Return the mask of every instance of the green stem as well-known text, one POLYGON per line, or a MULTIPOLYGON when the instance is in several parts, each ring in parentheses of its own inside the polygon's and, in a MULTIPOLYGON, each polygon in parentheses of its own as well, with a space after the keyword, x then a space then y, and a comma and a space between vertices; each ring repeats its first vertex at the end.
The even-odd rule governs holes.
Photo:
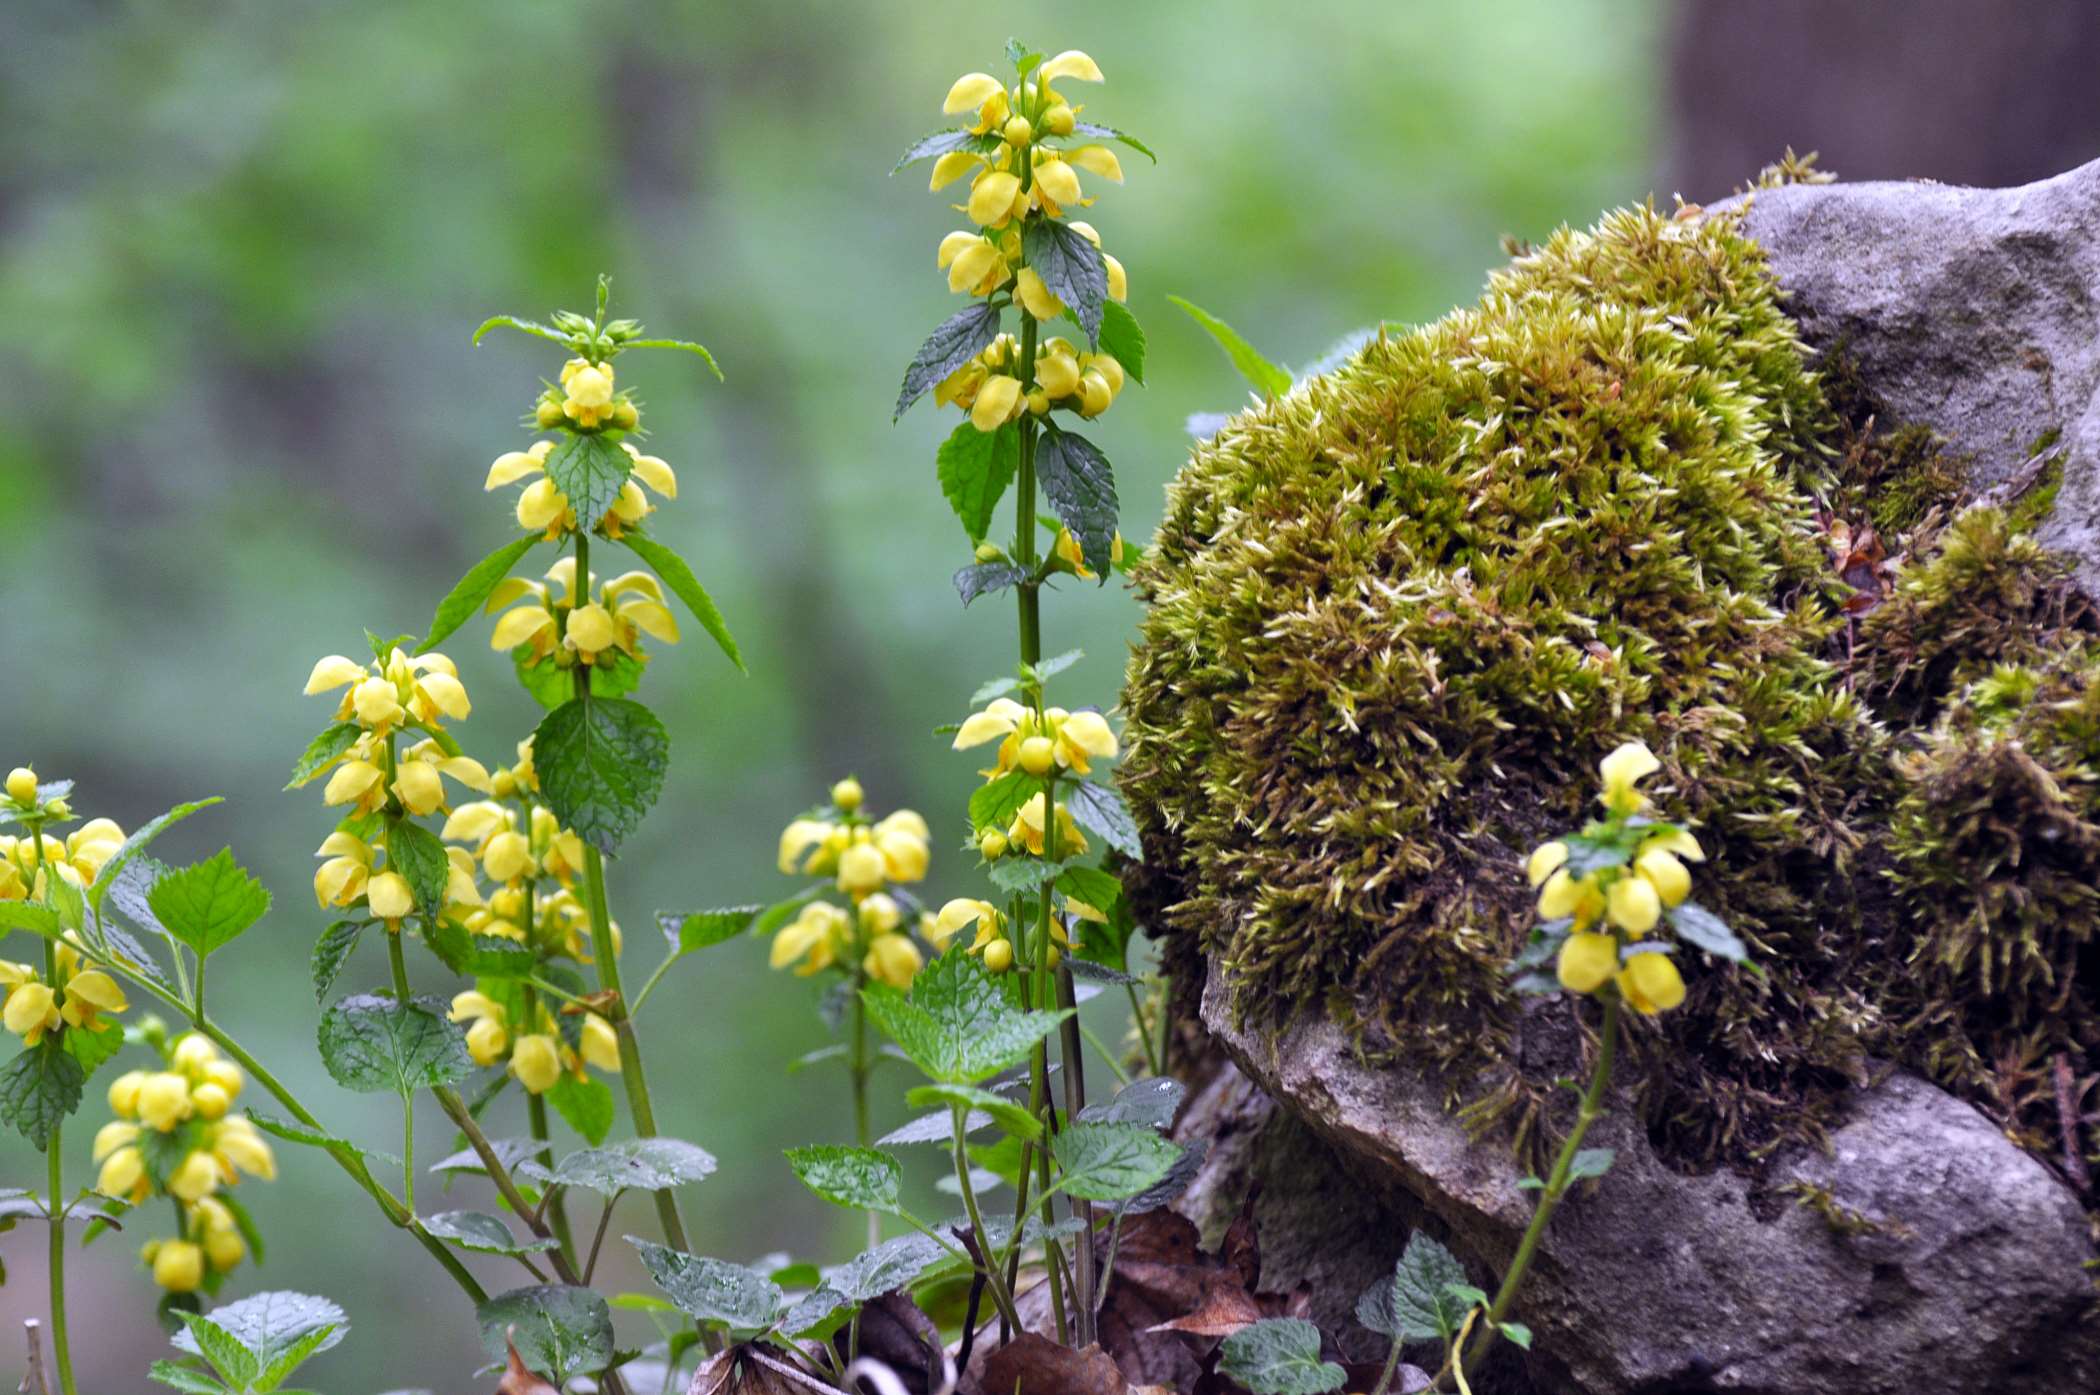
POLYGON ((1385 1395, 1396 1373, 1405 1339, 1396 1337, 1390 1347, 1388 1355, 1372 1388, 1368 1395, 1385 1395))
MULTIPOLYGON (((550 1131, 546 1102, 543 1096, 527 1091, 530 1136, 540 1147, 535 1151, 550 1168, 554 1161, 550 1146, 550 1131)), ((574 1261, 577 1254, 566 1211, 565 1198, 557 1194, 546 1209, 551 1229, 564 1254, 574 1261)), ((531 986, 522 989, 522 1003, 527 1023, 535 1029, 539 1021, 538 998, 531 986)), ((526 937, 529 944, 532 937, 531 886, 526 889, 526 937)))
MULTIPOLYGON (((1077 1010, 1076 988, 1068 966, 1061 962, 1054 972, 1059 1007, 1068 1013, 1061 1025, 1065 1103, 1067 1120, 1076 1120, 1085 1103, 1084 1053, 1077 1010)), ((1066 1201, 1071 1214, 1080 1220, 1082 1227, 1073 1247, 1072 1256, 1077 1343, 1082 1349, 1093 1343, 1093 1249, 1094 1215, 1091 1201, 1069 1196, 1066 1201)), ((1044 888, 1046 905, 1051 891, 1044 888)))
MULTIPOLYGON (((602 851, 594 844, 585 840, 584 852, 587 905, 592 929, 593 963, 600 989, 608 998, 605 1013, 613 1026, 620 1049, 621 1072, 636 1135, 647 1139, 658 1136, 653 1104, 633 1023, 623 993, 608 909, 602 851)), ((654 1193, 656 1207, 667 1242, 677 1251, 691 1250, 674 1191, 667 1187, 654 1193)), ((575 535, 576 595, 580 602, 589 595, 589 532, 580 530, 575 535)), ((591 699, 589 667, 579 666, 575 673, 576 700, 588 711, 591 699)))
MULTIPOLYGON (((65 1231, 60 1209, 63 1171, 62 1129, 54 1122, 46 1141, 47 1165, 48 1260, 53 1357, 63 1395, 77 1395, 72 1369, 65 1303, 65 1231)), ((37 820, 27 826, 34 857, 31 888, 46 880, 43 850, 43 823, 37 820)), ((44 945, 44 968, 46 983, 56 992, 60 991, 56 942, 47 940, 44 945)), ((51 899, 52 888, 44 886, 45 899, 51 899)))
MULTIPOLYGON (((867 1053, 868 1038, 865 1005, 861 993, 866 983, 865 971, 857 969, 851 984, 852 1028, 849 1058, 857 1144, 864 1149, 870 1145, 869 1067, 867 1053)), ((881 1242, 880 1212, 869 1210, 866 1217, 868 1247, 872 1249, 881 1242)))
POLYGON ((1148 1072, 1153 1077, 1164 1073, 1153 1043, 1151 1031, 1140 1001, 1135 983, 1125 983, 1125 988, 1132 1012, 1132 1018, 1148 1072))
POLYGON ((1008 1288, 992 1255, 971 1177, 966 1147, 966 1109, 956 1104, 952 1109, 952 1157, 966 1211, 974 1234, 977 1266, 986 1278, 987 1286, 1002 1317, 1016 1335, 1024 1331, 1008 1288))
MULTIPOLYGON (((414 1096, 412 1091, 405 1091, 402 1096, 403 1118, 403 1163, 404 1205, 412 1215, 416 1209, 414 1190, 414 1096)), ((390 925, 387 932, 390 966, 397 1002, 407 1004, 411 998, 402 943, 403 933, 390 925)))
MULTIPOLYGON (((1569 1174, 1588 1128, 1604 1113, 1604 1099, 1614 1062, 1622 1004, 1616 993, 1611 994, 1604 1011, 1598 1057, 1572 1129, 1562 1145, 1533 1216, 1487 1313, 1482 1337, 1463 1356, 1459 1366, 1468 1376, 1499 1336, 1500 1324, 1508 1315, 1547 1225, 1569 1185, 1569 1174)), ((1444 1377, 1440 1376, 1437 1388, 1442 1389, 1444 1377)))

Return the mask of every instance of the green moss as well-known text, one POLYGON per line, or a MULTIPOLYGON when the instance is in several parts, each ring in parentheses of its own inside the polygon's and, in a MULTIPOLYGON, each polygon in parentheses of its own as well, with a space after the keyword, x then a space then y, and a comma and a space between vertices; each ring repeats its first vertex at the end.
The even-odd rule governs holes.
POLYGON ((1665 763, 1653 792, 1711 851, 1698 892, 1752 940, 1763 975, 1697 961, 1684 1009, 1633 1027, 1628 1072, 1654 1136, 1680 1160, 1745 1159, 1816 1132, 1870 1057, 1904 1059, 1956 1088, 2043 1152, 2042 1079, 2059 1051, 2083 1078, 2100 1065, 2092 1004, 2100 999, 2100 702, 2093 617, 2068 571, 2029 534, 2046 483, 2005 507, 1965 507, 1966 466, 1924 428, 1885 432, 1841 354, 1813 373, 1764 264, 1733 218, 1669 217, 1642 207, 1554 237, 1493 276, 1480 303, 1406 335, 1382 337, 1334 372, 1234 419, 1182 468, 1137 581, 1149 606, 1125 687, 1128 748, 1121 775, 1147 847, 1133 890, 1177 974, 1200 979, 1199 953, 1224 961, 1240 1015, 1262 1021, 1320 1000, 1374 1052, 1443 1071, 1452 1103, 1532 1144, 1567 1053, 1548 1047, 1568 1012, 1512 995, 1503 967, 1533 919, 1520 856, 1584 816, 1598 758, 1624 738, 1645 738, 1665 763), (1880 533, 1894 577, 1863 619, 1830 554, 1832 523, 1880 533))

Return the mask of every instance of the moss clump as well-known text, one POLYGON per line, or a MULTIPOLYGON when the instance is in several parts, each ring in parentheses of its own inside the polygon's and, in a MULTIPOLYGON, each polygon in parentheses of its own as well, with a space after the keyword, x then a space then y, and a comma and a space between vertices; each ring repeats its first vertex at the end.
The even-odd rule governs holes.
POLYGON ((2045 476, 2016 497, 1977 505, 1963 496, 1964 467, 1925 429, 1885 432, 1840 358, 1829 396, 1807 365, 1758 250, 1728 217, 1692 221, 1638 208, 1557 236, 1493 276, 1482 302, 1404 336, 1382 337, 1334 372, 1230 422, 1176 477, 1158 538, 1136 576, 1150 607, 1128 672, 1125 786, 1145 840, 1148 863, 1131 886, 1178 973, 1211 954, 1232 972, 1237 1012, 1260 1019, 1321 999, 1374 1050, 1444 1071, 1452 1101, 1532 1142, 1554 1075, 1567 1069, 1503 970, 1533 917, 1519 859, 1541 836, 1582 818, 1597 759, 1623 738, 1644 738, 1665 762, 1653 794, 1712 851, 1699 892, 1754 943, 1762 976, 1701 962, 1683 1010, 1635 1025, 1628 1055, 1653 1136, 1684 1162, 1742 1159, 1816 1132, 1870 1057, 1911 1063, 1980 1105, 2070 1176, 2050 1090, 2058 1056, 2078 1084, 2100 1065, 2100 634, 2067 566, 2031 538, 2045 476), (1830 541, 1836 523, 1853 545, 1872 526, 1894 556, 1866 595, 1843 583, 1830 541))

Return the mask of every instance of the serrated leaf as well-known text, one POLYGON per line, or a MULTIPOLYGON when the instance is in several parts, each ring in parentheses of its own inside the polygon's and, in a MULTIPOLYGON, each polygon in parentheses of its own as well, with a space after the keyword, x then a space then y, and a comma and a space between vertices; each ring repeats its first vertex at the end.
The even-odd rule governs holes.
POLYGON ((545 474, 569 501, 581 530, 593 529, 613 505, 630 474, 632 462, 628 454, 601 434, 569 435, 548 454, 544 463, 545 474))
POLYGON ((918 1110, 943 1105, 961 1105, 972 1114, 966 1115, 966 1129, 970 1117, 981 1116, 999 1124, 1006 1132, 1030 1140, 1038 1139, 1043 1131, 1041 1121, 1019 1102, 989 1090, 974 1086, 935 1083, 912 1088, 906 1095, 907 1105, 918 1110))
POLYGON ((1133 1081, 1119 1089, 1109 1100, 1096 1102, 1082 1109, 1076 1119, 1083 1123, 1116 1123, 1135 1124, 1158 1130, 1169 1129, 1186 1095, 1186 1086, 1171 1077, 1157 1076, 1133 1081))
MULTIPOLYGON (((932 1143, 946 1143, 953 1138, 953 1120, 950 1111, 941 1109, 914 1118, 892 1130, 877 1140, 878 1145, 885 1147, 932 1143)), ((975 1133, 992 1125, 993 1121, 990 1116, 980 1111, 972 1111, 965 1119, 964 1130, 966 1135, 975 1133)))
POLYGON ((514 1236, 506 1223, 495 1215, 470 1211, 440 1212, 421 1218, 422 1227, 431 1234, 453 1242, 462 1248, 476 1253, 514 1255, 552 1249, 558 1241, 532 1237, 521 1240, 514 1236))
POLYGON ((1042 789, 1042 780, 1017 769, 979 787, 972 792, 969 803, 969 815, 972 827, 980 831, 989 828, 1005 830, 1023 804, 1042 789))
POLYGON ((1014 477, 1018 462, 1019 424, 1011 421, 988 433, 980 430, 967 418, 941 443, 936 456, 937 473, 942 492, 973 544, 981 543, 991 526, 995 509, 1014 477))
POLYGON ((892 421, 900 418, 918 399, 992 344, 999 331, 1001 312, 987 302, 975 301, 946 320, 929 335, 915 354, 906 371, 892 421))
POLYGON ((1373 1331, 1396 1341, 1451 1341, 1464 1317, 1465 1306, 1450 1293, 1450 1287, 1467 1285, 1465 1268, 1447 1248, 1419 1230, 1412 1235, 1391 1276, 1374 1283, 1359 1299, 1356 1312, 1358 1322, 1373 1331))
POLYGON ((99 910, 110 888, 132 859, 169 827, 204 809, 222 803, 221 797, 213 796, 201 800, 180 804, 157 816, 133 832, 102 865, 87 893, 89 904, 99 910))
POLYGON ((356 722, 345 721, 332 724, 314 737, 300 757, 284 789, 288 791, 305 786, 334 764, 361 737, 362 729, 356 722))
MULTIPOLYGON (((282 1119, 250 1108, 246 1113, 251 1122, 263 1131, 288 1142, 322 1148, 345 1147, 364 1159, 395 1167, 401 1166, 401 1158, 383 1151, 363 1148, 319 1129, 295 1121, 282 1119)), ((440 1170, 434 1166, 431 1171, 440 1170)))
POLYGON ((1014 1007, 993 975, 977 959, 958 950, 938 956, 915 977, 908 996, 883 983, 864 988, 862 997, 873 1020, 927 1076, 947 1084, 973 1084, 1017 1063, 1070 1013, 1066 1011, 1023 1011, 1014 1007))
POLYGON ((998 145, 998 137, 987 134, 979 135, 956 127, 931 133, 920 138, 907 148, 890 173, 894 174, 913 164, 959 150, 976 150, 983 154, 998 145))
POLYGON ((1105 304, 1109 303, 1105 262, 1099 249, 1086 237, 1063 221, 1045 218, 1029 222, 1022 237, 1027 265, 1036 271, 1047 288, 1071 311, 1090 345, 1098 345, 1105 304))
POLYGON ((734 1331, 760 1331, 772 1325, 784 1307, 785 1297, 779 1285, 750 1269, 722 1260, 682 1253, 634 1236, 628 1236, 654 1281, 687 1314, 700 1323, 718 1323, 734 1331))
POLYGON ((931 1238, 921 1234, 912 1233, 896 1237, 858 1255, 824 1277, 824 1286, 839 1294, 848 1303, 864 1302, 912 1284, 930 1268, 944 1261, 950 1253, 931 1238))
POLYGON ((1740 963, 1748 960, 1748 946, 1728 925, 1712 912, 1694 902, 1685 902, 1665 912, 1671 927, 1679 939, 1724 960, 1740 963))
POLYGON ((681 555, 673 549, 644 534, 629 531, 621 542, 643 560, 685 605, 740 672, 748 672, 737 644, 715 602, 681 555))
POLYGON ((1180 1152, 1159 1182, 1130 1198, 1107 1204, 1111 1214, 1131 1215, 1159 1209, 1179 1199, 1193 1183, 1208 1157, 1211 1140, 1199 1137, 1180 1145, 1180 1152))
MULTIPOLYGON (((475 614, 498 585, 541 538, 539 534, 529 534, 504 545, 477 562, 438 604, 429 631, 417 652, 427 653, 475 614)), ((591 521, 602 515, 602 511, 588 516, 591 521)), ((579 508, 579 522, 586 517, 579 508)))
POLYGON ((1033 893, 1043 885, 1057 878, 1065 869, 1063 863, 1047 862, 1034 856, 1004 857, 990 865, 987 877, 997 889, 1008 894, 1033 893))
POLYGON ((1142 848, 1137 828, 1127 806, 1119 793, 1110 786, 1081 781, 1062 790, 1062 801, 1082 828, 1101 837, 1111 848, 1134 860, 1142 859, 1142 848))
POLYGON ((1133 313, 1122 303, 1111 299, 1104 304, 1099 341, 1100 350, 1116 359, 1130 379, 1143 385, 1147 345, 1145 333, 1133 313))
MULTIPOLYGON (((175 984, 151 953, 126 927, 111 917, 101 919, 99 928, 105 947, 120 965, 133 970, 164 989, 175 992, 175 984)), ((152 878, 141 879, 136 908, 150 920, 150 910, 143 904, 144 890, 152 878)), ((146 927, 165 936, 165 932, 155 923, 146 927)), ((135 862, 129 872, 135 872, 141 864, 135 862)))
POLYGON ((685 913, 658 912, 658 923, 674 953, 680 956, 717 945, 742 936, 754 923, 765 907, 754 904, 711 910, 685 913))
POLYGON ((1289 373, 1269 361, 1227 323, 1183 298, 1170 295, 1167 299, 1190 316, 1224 351, 1234 366, 1259 393, 1271 399, 1282 397, 1290 391, 1293 379, 1289 373))
POLYGON ((405 1096, 417 1089, 443 1087, 465 1078, 472 1070, 460 1028, 447 1020, 443 1005, 430 997, 401 1002, 389 996, 366 994, 342 998, 324 1014, 317 1034, 320 1051, 331 1077, 346 1088, 362 1092, 391 1091, 405 1096))
POLYGON ((1181 1153, 1180 1147, 1142 1123, 1073 1123, 1053 1138, 1051 1149, 1059 1168, 1058 1187, 1069 1195, 1089 1200, 1112 1201, 1136 1195, 1160 1182, 1181 1153))
POLYGON ((568 1126, 593 1146, 602 1144, 608 1135, 616 1118, 617 1108, 613 1092, 604 1081, 565 1075, 544 1096, 568 1126))
POLYGON ((169 934, 203 958, 237 937, 267 913, 271 903, 270 893, 241 867, 227 848, 206 861, 160 876, 147 894, 148 907, 169 934))
POLYGON ((507 1292, 478 1305, 476 1315, 484 1351, 493 1362, 507 1361, 507 1333, 527 1366, 561 1386, 577 1376, 602 1372, 614 1362, 614 1338, 610 1310, 602 1297, 584 1288, 562 1285, 542 1285, 507 1292))
POLYGON ((60 1037, 63 1047, 81 1066, 84 1080, 118 1052, 124 1044, 124 1031, 116 1022, 104 1020, 91 1030, 80 1027, 68 1027, 60 1037))
POLYGON ((1321 1333, 1312 1322, 1296 1318, 1262 1319, 1226 1337, 1219 1350, 1218 1372, 1257 1395, 1318 1395, 1341 1387, 1347 1375, 1341 1366, 1320 1359, 1321 1333))
POLYGON ((227 1384, 245 1392, 260 1378, 262 1367, 259 1358, 217 1323, 203 1315, 177 1310, 178 1319, 185 1325, 175 1340, 177 1346, 202 1356, 227 1384))
POLYGON ((1106 914, 1114 911, 1123 894, 1121 881, 1111 874, 1097 868, 1083 867, 1066 868, 1057 879, 1057 890, 1069 898, 1083 903, 1106 914))
POLYGON ((1113 569, 1113 553, 1119 518, 1113 469, 1107 458, 1091 442, 1071 431, 1050 430, 1038 441, 1034 464, 1045 495, 1056 514, 1079 543, 1085 562, 1104 582, 1113 569))
MULTIPOLYGON (((516 1172, 523 1163, 546 1150, 546 1145, 531 1139, 497 1137, 489 1140, 491 1150, 505 1169, 516 1172)), ((486 1170, 478 1154, 468 1147, 429 1165, 428 1171, 435 1174, 483 1175, 486 1170)), ((270 1128, 258 1118, 259 1126, 270 1128)))
POLYGON ((57 940, 64 933, 58 913, 50 907, 40 903, 10 900, 0 902, 0 931, 21 930, 48 939, 57 940))
POLYGON ((451 869, 446 849, 436 835, 419 824, 404 819, 394 822, 388 829, 386 843, 389 868, 408 880, 417 909, 426 919, 435 921, 444 910, 451 869))
POLYGON ((704 1179, 715 1171, 716 1161, 705 1149, 678 1139, 658 1137, 625 1140, 611 1145, 580 1151, 563 1158, 554 1171, 554 1180, 565 1186, 588 1188, 609 1196, 628 1189, 654 1191, 704 1179))
POLYGON ((78 1060, 64 1050, 58 1037, 47 1037, 36 1046, 23 1049, 0 1072, 0 1114, 39 1150, 44 1150, 54 1129, 79 1106, 86 1073, 78 1060))
POLYGON ((609 854, 635 829, 661 792, 670 741, 662 723, 646 708, 629 699, 572 701, 548 714, 539 725, 534 740, 534 760, 544 798, 561 823, 609 854))
POLYGON ((1114 140, 1126 145, 1144 155, 1153 162, 1157 164, 1157 156, 1137 138, 1116 128, 1094 122, 1076 121, 1072 130, 1075 136, 1114 140))
POLYGON ((821 1198, 846 1208, 896 1214, 901 1206, 902 1170, 897 1159, 875 1148, 817 1145, 786 1149, 785 1156, 797 1176, 807 1188, 821 1198))
MULTIPOLYGON (((212 1310, 208 1320, 254 1358, 259 1372, 258 1389, 273 1390, 307 1357, 336 1345, 349 1330, 344 1310, 327 1298, 282 1290, 258 1293, 212 1310)), ((198 1344, 184 1341, 191 1331, 176 1334, 174 1344, 180 1349, 201 1355, 198 1344)))
POLYGON ((158 1359, 150 1365, 147 1373, 150 1378, 187 1395, 228 1395, 226 1387, 217 1380, 189 1367, 168 1359, 158 1359))
POLYGON ((953 573, 952 581, 965 607, 982 595, 1012 588, 1026 580, 1028 572, 1012 562, 994 561, 967 565, 953 573))

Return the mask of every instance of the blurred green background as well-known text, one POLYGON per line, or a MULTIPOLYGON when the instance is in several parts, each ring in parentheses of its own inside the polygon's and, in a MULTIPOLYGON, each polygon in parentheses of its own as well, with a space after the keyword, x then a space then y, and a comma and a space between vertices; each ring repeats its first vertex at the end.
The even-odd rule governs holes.
MULTIPOLYGON (((1360 324, 1428 318, 1475 293, 1504 233, 1528 238, 1649 191, 1659 145, 1663 13, 1656 3, 1063 4, 1053 12, 791 0, 764 6, 288 0, 180 5, 14 0, 0 17, 0 578, 0 759, 79 779, 78 809, 132 826, 175 800, 222 792, 230 803, 170 835, 162 855, 188 861, 230 843, 277 893, 277 909, 213 971, 216 1009, 342 1133, 384 1149, 399 1145, 393 1102, 334 1088, 313 1049, 311 853, 331 823, 315 791, 277 792, 330 705, 298 694, 316 656, 359 651, 361 629, 420 631, 441 591, 515 526, 480 481, 557 356, 515 335, 467 343, 484 316, 586 306, 598 272, 614 273, 616 311, 713 346, 728 382, 673 354, 622 362, 684 492, 652 525, 691 557, 742 639, 752 676, 739 678, 697 632, 656 658, 645 692, 673 730, 673 767, 658 811, 613 869, 614 912, 628 927, 630 976, 654 966, 653 909, 772 899, 790 886, 772 870, 776 829, 840 773, 858 771, 875 807, 917 806, 941 832, 930 897, 974 892, 967 859, 947 849, 975 766, 929 733, 1014 654, 1009 605, 959 610, 947 578, 968 552, 933 480, 932 449, 954 422, 924 408, 890 425, 900 370, 926 330, 953 310, 933 250, 958 220, 915 171, 888 177, 897 150, 933 127, 952 78, 994 64, 1011 28, 1043 48, 1086 48, 1108 73, 1089 114, 1143 135, 1162 163, 1133 156, 1089 216, 1129 270, 1133 308, 1151 333, 1150 372, 1092 434, 1118 462, 1128 535, 1149 536, 1191 412, 1232 407, 1245 393, 1222 356, 1164 298, 1181 293, 1232 321, 1280 360, 1304 363, 1360 324)), ((858 1223, 798 1190, 778 1149, 850 1133, 842 1078, 784 1075, 783 1062, 821 1040, 809 984, 766 972, 758 945, 688 960, 643 1021, 664 1129, 716 1151, 723 1168, 686 1198, 697 1246, 725 1257, 847 1255, 858 1223)), ((468 1311, 427 1258, 387 1228, 323 1157, 280 1146, 281 1181, 242 1187, 274 1250, 227 1291, 323 1290, 347 1306, 355 1331, 309 1372, 327 1390, 465 1389, 478 1356, 468 1311)), ((163 1342, 132 1234, 103 1240, 76 1260, 71 1287, 82 1390, 134 1391, 163 1342)), ((1112 702, 1136 603, 1115 587, 1068 587, 1047 604, 1048 648, 1089 651, 1069 690, 1112 702)), ((535 720, 479 621, 449 643, 477 704, 459 735, 493 763, 535 720)), ((0 1236, 0 1373, 16 1378, 19 1319, 44 1311, 41 1231, 0 1236)), ((69 1177, 85 1180, 105 1073, 67 1137, 69 1177)), ((15 1135, 0 1141, 0 1181, 29 1184, 39 1164, 15 1135)), ((647 1202, 630 1199, 614 1232, 656 1233, 647 1202)), ((617 1241, 607 1286, 648 1286, 617 1241)), ((493 1289, 519 1272, 478 1262, 493 1289)), ((384 974, 368 957, 345 985, 384 974)), ((421 981, 451 991, 421 954, 421 981)))

